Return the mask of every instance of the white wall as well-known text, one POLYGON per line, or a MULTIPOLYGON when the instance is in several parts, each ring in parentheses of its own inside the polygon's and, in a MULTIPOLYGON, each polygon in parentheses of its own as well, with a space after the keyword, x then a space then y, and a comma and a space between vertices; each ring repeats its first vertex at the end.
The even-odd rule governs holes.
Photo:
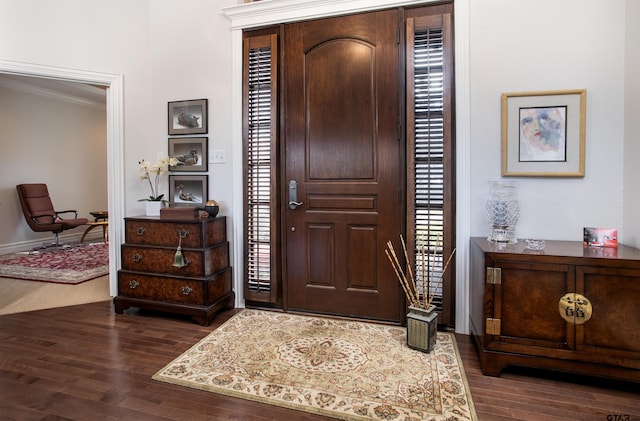
MULTIPOLYGON (((225 215, 231 220, 231 162, 232 158, 231 137, 231 109, 230 105, 231 89, 231 68, 230 64, 231 50, 231 34, 229 30, 229 22, 221 13, 221 8, 238 2, 228 1, 193 0, 180 2, 178 7, 175 1, 155 0, 150 3, 150 64, 153 71, 150 76, 151 92, 149 107, 152 122, 149 129, 154 145, 159 144, 157 150, 167 153, 167 102, 172 101, 208 98, 208 134, 199 136, 208 136, 209 150, 225 150, 226 164, 209 164, 209 199, 214 199, 220 203, 220 215, 225 215)), ((150 153, 156 153, 154 148, 150 153)))
MULTIPOLYGON (((107 210, 106 119, 106 109, 93 108, 0 86, 0 166, 3 175, 0 179, 0 218, 3 222, 3 228, 0 232, 0 250, 6 245, 12 247, 7 252, 25 249, 26 245, 43 241, 50 242, 53 238, 53 233, 34 233, 25 222, 16 191, 16 184, 46 182, 55 207, 60 211, 70 209, 78 210, 78 216, 90 218, 89 211, 107 210)), ((80 237, 85 229, 78 228, 61 234, 80 237)), ((67 218, 73 215, 63 215, 67 218)))
MULTIPOLYGON (((155 160, 159 154, 167 154, 167 101, 187 99, 208 98, 210 102, 209 117, 209 147, 226 150, 228 163, 231 151, 228 142, 230 129, 229 118, 230 45, 229 23, 220 13, 222 7, 238 4, 238 0, 186 0, 178 3, 162 0, 95 0, 90 3, 80 0, 0 0, 0 59, 74 69, 124 75, 124 143, 125 188, 126 193, 125 214, 130 215, 143 214, 144 204, 136 200, 148 196, 147 186, 138 179, 138 160, 143 159, 155 160)), ((229 164, 218 164, 209 171, 211 196, 221 202, 223 214, 231 215, 230 183, 226 179, 230 173, 229 164)), ((169 193, 166 177, 162 180, 164 193, 169 193)))
POLYGON ((625 228, 622 238, 623 243, 636 247, 640 247, 640 164, 640 117, 640 78, 637 77, 640 73, 640 27, 637 23, 640 16, 640 2, 633 0, 626 0, 625 50, 625 106, 624 181, 624 224, 625 228))
POLYGON ((472 170, 471 195, 472 235, 486 235, 489 231, 484 211, 488 190, 487 180, 501 179, 501 93, 573 89, 587 89, 586 136, 586 177, 573 179, 528 177, 508 178, 518 182, 521 213, 516 235, 523 237, 569 240, 581 240, 583 226, 614 227, 623 232, 623 182, 624 122, 624 35, 625 10, 623 0, 608 1, 586 0, 578 3, 568 0, 539 0, 534 3, 524 0, 475 0, 470 2, 471 10, 470 44, 471 104, 471 152, 472 170))
MULTIPOLYGON (((148 2, 120 0, 110 1, 93 1, 88 8, 86 2, 79 0, 59 0, 55 1, 35 0, 25 2, 18 0, 0 0, 0 59, 67 68, 124 75, 124 97, 125 141, 126 179, 137 180, 137 160, 141 154, 137 151, 151 149, 147 145, 150 141, 148 108, 150 84, 148 2)), ((137 182, 127 187, 134 199, 146 193, 142 183, 137 182)), ((127 209, 132 212, 142 208, 142 204, 127 199, 127 209)))

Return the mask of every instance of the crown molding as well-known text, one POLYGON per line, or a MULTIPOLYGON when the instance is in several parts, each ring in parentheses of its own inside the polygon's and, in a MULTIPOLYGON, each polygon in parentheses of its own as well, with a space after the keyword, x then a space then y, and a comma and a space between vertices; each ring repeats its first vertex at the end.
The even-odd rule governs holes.
POLYGON ((3 77, 0 74, 0 86, 5 88, 40 96, 56 100, 96 109, 105 110, 106 93, 104 89, 99 88, 78 83, 74 83, 73 89, 83 91, 93 97, 97 97, 101 96, 103 100, 99 101, 72 94, 64 91, 64 86, 72 82, 54 82, 55 84, 50 87, 46 87, 3 77), (57 89, 58 86, 63 89, 57 89))
POLYGON ((395 7, 433 3, 438 0, 264 0, 223 8, 222 11, 232 23, 231 29, 239 29, 304 20, 309 20, 368 11, 395 7))

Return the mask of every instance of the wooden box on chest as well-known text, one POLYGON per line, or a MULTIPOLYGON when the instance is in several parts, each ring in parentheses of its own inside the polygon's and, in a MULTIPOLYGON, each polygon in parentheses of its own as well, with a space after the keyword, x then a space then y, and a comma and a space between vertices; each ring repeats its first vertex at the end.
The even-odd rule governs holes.
POLYGON ((622 245, 617 249, 583 247, 582 242, 548 241, 542 252, 527 251, 522 244, 499 246, 481 238, 472 238, 470 246, 471 265, 470 280, 470 314, 471 330, 479 350, 483 374, 498 375, 502 368, 510 364, 600 376, 640 382, 640 310, 640 250, 622 245))
POLYGON ((118 296, 114 298, 115 311, 120 314, 129 307, 133 307, 188 315, 201 324, 208 325, 211 320, 221 309, 233 307, 235 298, 232 288, 232 273, 229 263, 229 247, 226 236, 226 217, 203 219, 161 219, 157 217, 127 217, 125 221, 125 244, 121 246, 122 268, 118 273, 118 296), (180 267, 174 266, 174 259, 179 243, 184 261, 184 266, 180 267))

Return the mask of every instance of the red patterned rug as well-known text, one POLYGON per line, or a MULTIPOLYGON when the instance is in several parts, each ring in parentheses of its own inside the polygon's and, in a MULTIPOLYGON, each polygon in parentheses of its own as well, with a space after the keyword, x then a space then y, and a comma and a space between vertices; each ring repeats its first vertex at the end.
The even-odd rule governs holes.
POLYGON ((72 247, 38 251, 30 253, 26 252, 0 256, 0 277, 65 284, 77 284, 109 274, 109 265, 108 244, 101 243, 86 243, 72 247))

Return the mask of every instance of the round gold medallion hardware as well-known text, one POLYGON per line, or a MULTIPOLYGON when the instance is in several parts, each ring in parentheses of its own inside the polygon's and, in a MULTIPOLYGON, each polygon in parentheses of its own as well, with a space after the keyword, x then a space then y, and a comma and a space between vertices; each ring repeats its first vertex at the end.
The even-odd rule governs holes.
POLYGON ((577 293, 568 293, 561 297, 558 304, 558 310, 561 317, 569 323, 578 324, 584 324, 591 318, 593 309, 592 310, 592 305, 588 299, 582 295, 577 293))

